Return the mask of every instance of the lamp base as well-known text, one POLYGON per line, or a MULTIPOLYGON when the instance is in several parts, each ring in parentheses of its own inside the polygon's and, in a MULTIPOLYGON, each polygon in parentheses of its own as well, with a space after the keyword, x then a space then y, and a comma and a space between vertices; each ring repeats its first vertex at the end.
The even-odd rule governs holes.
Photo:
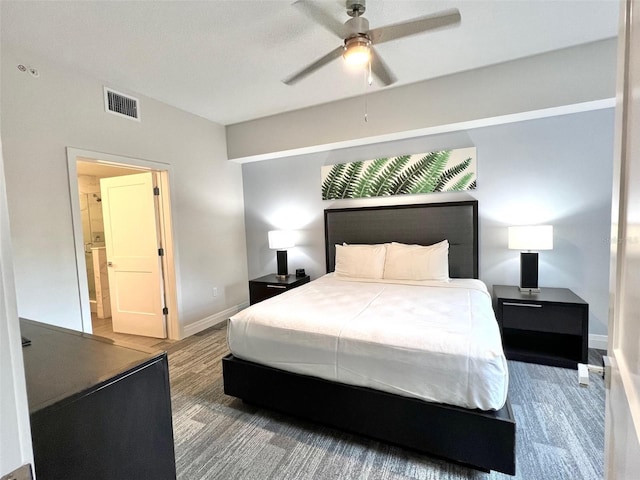
POLYGON ((520 291, 530 291, 533 293, 536 289, 539 293, 538 278, 538 252, 521 252, 520 279, 520 291))
POLYGON ((284 277, 281 279, 286 279, 288 276, 288 269, 287 250, 277 250, 277 277, 284 277))

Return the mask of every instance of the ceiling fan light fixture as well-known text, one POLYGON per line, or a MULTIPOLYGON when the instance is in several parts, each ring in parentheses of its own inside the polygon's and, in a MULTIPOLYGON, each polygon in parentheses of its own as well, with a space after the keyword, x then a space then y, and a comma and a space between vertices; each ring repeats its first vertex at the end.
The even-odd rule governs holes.
POLYGON ((355 37, 345 41, 345 49, 343 57, 348 64, 353 65, 360 65, 368 63, 371 57, 370 40, 364 37, 355 37))
POLYGON ((384 43, 459 24, 461 20, 459 9, 453 8, 432 14, 414 18, 407 21, 370 29, 369 22, 364 16, 366 9, 366 0, 344 0, 347 13, 350 18, 342 24, 324 10, 318 6, 320 2, 309 0, 296 0, 293 4, 305 10, 307 15, 343 41, 335 48, 323 56, 317 59, 293 75, 282 80, 285 84, 292 85, 342 56, 346 63, 361 67, 353 70, 360 70, 362 66, 368 67, 368 81, 371 82, 371 75, 375 75, 383 86, 388 86, 396 82, 396 78, 385 63, 377 49, 378 44, 384 43))

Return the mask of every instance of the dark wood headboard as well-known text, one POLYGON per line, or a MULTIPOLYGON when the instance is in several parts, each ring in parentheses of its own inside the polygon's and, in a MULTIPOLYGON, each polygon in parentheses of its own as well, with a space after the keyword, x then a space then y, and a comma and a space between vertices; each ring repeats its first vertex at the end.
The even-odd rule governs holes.
POLYGON ((327 273, 335 270, 335 245, 345 242, 352 244, 370 244, 385 243, 394 241, 409 244, 430 245, 446 239, 450 243, 449 256, 450 278, 478 278, 478 201, 463 201, 459 202, 435 203, 339 209, 328 209, 324 210, 326 263, 327 273))

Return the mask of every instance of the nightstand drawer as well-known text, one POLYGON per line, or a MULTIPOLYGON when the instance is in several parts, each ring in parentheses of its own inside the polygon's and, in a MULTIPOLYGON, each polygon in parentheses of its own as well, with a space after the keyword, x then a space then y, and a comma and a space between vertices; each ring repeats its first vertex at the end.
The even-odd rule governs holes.
POLYGON ((267 283, 260 283, 250 282, 250 295, 251 303, 256 303, 263 300, 267 299, 282 293, 288 290, 288 286, 284 285, 271 284, 267 283))
POLYGON ((290 290, 310 282, 310 276, 306 275, 301 277, 297 277, 292 275, 283 278, 274 274, 270 274, 256 279, 250 280, 249 284, 250 304, 252 305, 290 290))
POLYGON ((557 305, 534 302, 514 302, 504 301, 502 304, 502 324, 503 328, 508 328, 533 331, 577 335, 581 335, 583 326, 584 310, 578 307, 569 305, 557 305))

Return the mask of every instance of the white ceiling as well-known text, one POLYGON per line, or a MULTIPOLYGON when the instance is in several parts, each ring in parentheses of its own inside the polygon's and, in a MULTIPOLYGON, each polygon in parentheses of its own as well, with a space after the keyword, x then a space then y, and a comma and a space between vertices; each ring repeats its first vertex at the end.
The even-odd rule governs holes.
MULTIPOLYGON (((341 58, 293 86, 285 86, 281 80, 339 45, 341 41, 306 16, 289 0, 119 1, 19 1, 1 0, 2 44, 9 43, 52 61, 63 68, 78 70, 100 79, 114 88, 148 96, 225 125, 363 94, 381 87, 366 87, 363 74, 348 71, 341 58)), ((460 10, 463 19, 459 26, 423 34, 380 45, 378 51, 398 78, 398 82, 388 88, 615 36, 617 31, 618 4, 617 0, 456 0, 435 1, 419 0, 368 0, 366 16, 373 28, 454 7, 460 10)), ((316 2, 327 12, 342 22, 348 19, 341 0, 316 2)))

